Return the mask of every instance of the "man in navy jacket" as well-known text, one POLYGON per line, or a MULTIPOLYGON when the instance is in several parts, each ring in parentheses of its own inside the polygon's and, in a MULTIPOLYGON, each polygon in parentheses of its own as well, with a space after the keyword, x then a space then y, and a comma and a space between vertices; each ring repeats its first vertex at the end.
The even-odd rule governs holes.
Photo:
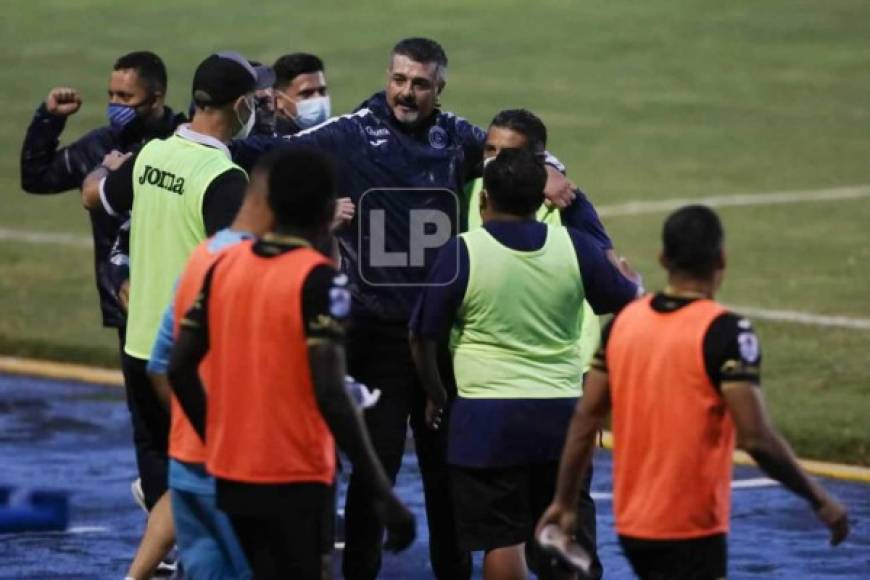
MULTIPOLYGON (((366 412, 367 427, 386 471, 393 480, 401 464, 409 413, 425 492, 432 567, 436 578, 453 580, 471 577, 470 555, 458 549, 448 486, 443 431, 429 431, 424 422, 425 396, 419 384, 408 344, 408 323, 412 309, 439 246, 464 228, 466 205, 460 197, 467 180, 480 172, 486 133, 455 114, 440 111, 436 103, 446 83, 447 58, 440 44, 426 38, 403 39, 393 48, 385 92, 376 93, 353 112, 285 138, 255 137, 232 144, 234 160, 249 168, 264 151, 281 146, 309 146, 332 153, 337 165, 340 195, 349 197, 357 208, 353 222, 336 232, 344 273, 348 276, 352 297, 352 326, 348 338, 348 371, 359 381, 382 392, 379 404, 366 412)), ((374 514, 373 493, 352 475, 348 489, 343 574, 350 579, 375 579, 380 567, 383 530, 374 514)), ((574 196, 556 161, 551 159, 548 198, 564 205, 574 196)))
MULTIPOLYGON (((67 118, 79 111, 82 101, 77 90, 66 87, 57 87, 51 90, 45 102, 39 106, 27 130, 21 153, 21 187, 30 194, 54 194, 80 188, 84 177, 102 162, 105 155, 114 150, 124 153, 134 151, 153 138, 164 138, 172 134, 176 127, 187 120, 182 114, 175 114, 164 103, 167 87, 167 75, 163 61, 154 53, 142 51, 123 55, 115 62, 109 84, 108 124, 91 131, 65 147, 59 147, 59 139, 65 127, 67 118)), ((110 272, 109 255, 124 219, 111 217, 102 212, 90 212, 94 242, 95 269, 104 326, 124 330, 125 312, 116 295, 118 287, 110 272)))

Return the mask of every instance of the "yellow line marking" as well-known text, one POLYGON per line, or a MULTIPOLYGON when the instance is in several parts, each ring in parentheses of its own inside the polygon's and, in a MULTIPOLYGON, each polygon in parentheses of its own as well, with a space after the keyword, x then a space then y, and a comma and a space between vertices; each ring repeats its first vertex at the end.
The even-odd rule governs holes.
MULTIPOLYGON (((0 373, 5 373, 60 380, 67 380, 113 386, 123 386, 123 377, 121 371, 114 369, 109 369, 76 364, 4 356, 0 356, 0 373)), ((861 466, 834 463, 812 460, 800 459, 799 463, 809 473, 830 478, 870 483, 870 468, 861 466)), ((737 450, 734 454, 734 462, 741 465, 754 465, 753 461, 745 452, 737 450)), ((613 434, 605 430, 602 435, 602 445, 608 449, 613 449, 613 434)))
POLYGON ((68 380, 114 386, 123 386, 123 376, 120 370, 102 368, 76 364, 4 356, 0 356, 0 372, 61 380, 68 380))

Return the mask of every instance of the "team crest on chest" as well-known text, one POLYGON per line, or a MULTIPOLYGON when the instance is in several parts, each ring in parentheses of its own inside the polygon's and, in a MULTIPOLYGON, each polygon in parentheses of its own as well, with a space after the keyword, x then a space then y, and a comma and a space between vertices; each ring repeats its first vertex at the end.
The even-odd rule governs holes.
POLYGON ((435 125, 430 130, 428 136, 430 146, 435 149, 443 149, 447 146, 448 140, 448 136, 445 130, 439 126, 435 125))

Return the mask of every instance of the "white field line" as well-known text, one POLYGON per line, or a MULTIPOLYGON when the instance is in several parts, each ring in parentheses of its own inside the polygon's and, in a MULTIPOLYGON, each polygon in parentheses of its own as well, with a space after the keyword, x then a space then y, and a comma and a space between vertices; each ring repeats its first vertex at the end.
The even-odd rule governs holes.
POLYGON ((870 319, 849 317, 850 316, 837 316, 819 315, 797 311, 775 310, 744 306, 728 306, 732 311, 751 318, 756 319, 797 323, 816 326, 845 328, 849 329, 870 330, 870 319))
POLYGON ((102 526, 75 526, 65 529, 67 530, 47 531, 31 531, 10 533, 11 536, 52 536, 75 535, 79 535, 101 533, 107 533, 111 531, 110 528, 102 526))
MULTIPOLYGON (((780 484, 774 480, 762 477, 760 478, 756 478, 733 480, 730 487, 734 490, 739 489, 752 489, 757 488, 779 486, 780 484)), ((602 501, 611 501, 613 497, 613 492, 591 492, 591 496, 593 500, 602 501)))
MULTIPOLYGON (((858 199, 870 197, 870 184, 805 191, 790 191, 750 194, 737 194, 716 196, 694 199, 682 198, 654 201, 638 201, 621 204, 601 206, 597 208, 599 215, 605 217, 616 217, 668 212, 690 203, 700 203, 713 207, 746 206, 858 199)), ((870 330, 870 319, 831 315, 820 315, 795 311, 773 310, 751 307, 734 307, 733 310, 757 319, 798 323, 817 326, 870 330)), ((92 239, 88 236, 65 233, 53 233, 11 228, 0 228, 0 241, 4 240, 38 244, 92 247, 92 239)))
POLYGON ((81 534, 102 533, 110 532, 110 528, 102 526, 76 526, 67 529, 65 533, 74 534, 81 534))
POLYGON ((0 241, 8 241, 21 242, 42 245, 54 245, 71 246, 87 248, 91 248, 93 245, 92 237, 67 233, 54 233, 20 229, 8 228, 0 228, 0 241))
MULTIPOLYGON (((637 201, 611 205, 601 205, 596 208, 601 217, 613 217, 639 215, 671 211, 687 204, 699 203, 715 207, 785 204, 818 201, 846 200, 870 197, 870 184, 816 190, 722 195, 700 198, 681 198, 653 201, 637 201)), ((58 233, 12 228, 0 228, 0 240, 4 240, 38 244, 71 245, 81 247, 92 247, 92 241, 90 236, 65 233, 58 233)))
POLYGON ((695 198, 681 198, 652 201, 637 201, 611 205, 603 205, 596 208, 601 217, 615 217, 641 215, 668 212, 688 204, 703 204, 712 207, 723 207, 786 204, 793 203, 859 199, 870 197, 870 185, 853 186, 805 191, 790 191, 750 194, 736 194, 695 198))
POLYGON ((751 478, 747 479, 733 480, 731 485, 732 489, 746 489, 777 486, 780 485, 777 481, 769 478, 762 477, 760 478, 751 478))

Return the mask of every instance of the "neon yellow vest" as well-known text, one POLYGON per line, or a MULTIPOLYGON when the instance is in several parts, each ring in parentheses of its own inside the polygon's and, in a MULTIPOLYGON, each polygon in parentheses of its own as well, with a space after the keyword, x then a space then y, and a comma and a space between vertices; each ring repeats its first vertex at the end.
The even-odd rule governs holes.
MULTIPOLYGON (((579 349, 581 362, 584 372, 588 371, 593 356, 599 344, 601 331, 599 319, 592 309, 588 302, 584 301, 583 306, 583 324, 579 341, 579 349)), ((482 225, 479 208, 480 204, 480 193, 483 183, 482 178, 477 178, 467 184, 465 193, 468 200, 468 231, 472 231, 482 225)), ((542 206, 539 210, 537 216, 539 221, 553 225, 562 225, 560 211, 542 206)))
POLYGON ((236 166, 222 150, 174 135, 166 139, 151 141, 142 148, 135 161, 133 173, 134 198, 131 215, 130 250, 130 292, 125 352, 131 356, 145 360, 149 358, 163 311, 171 299, 173 286, 193 248, 207 237, 201 208, 205 192, 215 178, 236 166))
POLYGON ((453 336, 452 348, 454 369, 460 396, 467 398, 558 398, 579 396, 583 369, 578 354, 578 344, 583 314, 584 289, 573 244, 567 230, 560 226, 549 225, 543 248, 530 252, 515 251, 502 245, 482 227, 461 235, 468 250, 470 268, 468 286, 458 315, 459 323, 453 336))

